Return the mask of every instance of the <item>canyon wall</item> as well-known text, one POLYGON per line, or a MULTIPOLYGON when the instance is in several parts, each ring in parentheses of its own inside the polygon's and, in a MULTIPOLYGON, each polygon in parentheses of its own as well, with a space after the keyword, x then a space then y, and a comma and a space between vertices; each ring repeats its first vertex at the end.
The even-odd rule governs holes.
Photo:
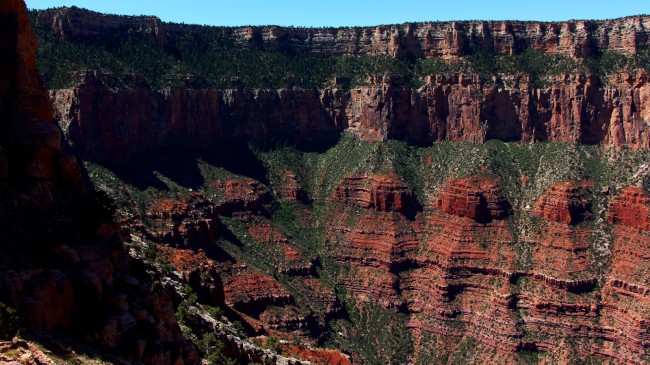
MULTIPOLYGON (((584 359, 616 363, 648 363, 650 347, 650 223, 648 194, 640 187, 648 176, 647 153, 650 148, 650 86, 647 73, 618 74, 606 80, 576 74, 545 80, 549 87, 534 87, 523 74, 487 81, 470 75, 432 76, 421 89, 410 88, 391 76, 354 89, 151 89, 139 77, 130 75, 129 88, 111 89, 110 75, 89 71, 74 74, 78 87, 50 91, 57 120, 74 151, 87 161, 132 162, 131 169, 94 168, 93 178, 123 203, 125 225, 136 238, 153 242, 163 257, 208 304, 226 307, 255 332, 317 341, 329 336, 358 364, 369 361, 354 343, 370 337, 379 363, 392 363, 384 353, 391 343, 373 340, 371 332, 390 332, 394 322, 365 332, 357 320, 376 304, 388 313, 403 313, 408 361, 425 364, 459 361, 489 363, 570 363, 584 359), (254 176, 228 170, 232 152, 216 159, 174 159, 174 155, 227 142, 252 142, 269 147, 248 156, 263 172, 254 176), (426 147, 394 152, 388 138, 426 147), (165 164, 151 166, 137 156, 154 152, 165 164), (567 144, 480 144, 492 139, 527 143, 549 141, 567 144), (274 151, 275 142, 289 142, 299 149, 274 151), (198 182, 185 176, 185 166, 189 168, 198 182), (583 145, 630 147, 599 149, 583 145), (435 145, 443 140, 466 143, 435 145)), ((579 57, 610 50, 631 54, 648 47, 648 17, 632 17, 608 21, 552 23, 494 22, 427 23, 363 29, 292 29, 276 27, 225 28, 242 46, 266 46, 342 54, 376 54, 456 57, 477 48, 512 55, 529 48, 579 57)), ((38 21, 51 25, 63 38, 98 39, 125 25, 145 33, 165 48, 169 32, 192 31, 193 26, 166 24, 154 18, 104 16, 77 9, 61 9, 40 13, 38 21)), ((116 299, 121 315, 114 321, 116 329, 129 321, 122 300, 116 299)), ((77 250, 84 263, 93 260, 86 250, 77 250)), ((123 287, 134 281, 121 277, 123 287)))
MULTIPOLYGON (((350 318, 375 306, 405 315, 405 335, 413 340, 403 348, 412 363, 422 364, 484 361, 489 364, 544 363, 574 363, 580 359, 615 364, 645 364, 649 358, 650 261, 649 196, 643 189, 625 184, 615 188, 618 177, 605 174, 599 180, 567 179, 557 172, 567 166, 574 171, 585 168, 574 157, 603 150, 571 146, 535 157, 523 154, 532 145, 492 144, 520 152, 489 157, 477 146, 461 143, 446 150, 418 149, 423 155, 415 168, 423 173, 416 179, 393 173, 371 173, 357 166, 329 180, 332 168, 317 163, 314 171, 306 171, 299 157, 283 160, 281 151, 262 158, 268 169, 284 171, 266 184, 222 169, 218 164, 211 174, 208 161, 197 162, 205 181, 186 196, 142 200, 144 208, 124 221, 133 234, 157 242, 170 263, 212 304, 223 303, 257 331, 309 341, 333 333, 357 341, 389 328, 370 326, 358 334, 340 325, 340 318, 350 318), (478 164, 471 174, 460 173, 458 165, 449 164, 449 154, 464 154, 463 145, 486 162, 475 163, 465 156, 459 164, 478 164), (506 164, 510 161, 522 169, 512 173, 487 168, 495 162, 506 164), (278 203, 292 213, 292 220, 277 219, 278 203), (537 169, 541 161, 551 161, 550 167, 537 169), (426 180, 440 177, 440 182, 430 186, 426 180), (424 194, 416 194, 414 186, 424 187, 424 194), (473 342, 470 352, 459 344, 473 342), (536 167, 524 173, 526 163, 536 167), (323 181, 332 181, 330 192, 323 181), (224 294, 214 295, 215 285, 224 294), (229 246, 228 255, 218 251, 229 246)), ((97 181, 104 181, 110 190, 138 192, 132 185, 119 182, 119 176, 95 170, 97 181)), ((349 348, 340 348, 355 363, 369 363, 368 358, 349 348)), ((603 159, 603 164, 624 165, 624 161, 592 156, 588 159, 603 159)), ((386 352, 391 343, 377 340, 378 353, 386 352)), ((134 160, 132 167, 146 171, 152 167, 134 160)), ((360 152, 344 148, 346 159, 360 152)), ((127 209, 141 205, 129 197, 127 209)), ((357 158, 371 160, 376 150, 357 158)), ((174 163, 167 154, 162 157, 168 165, 174 163)), ((390 363, 389 358, 378 357, 378 363, 390 363)), ((396 158, 384 150, 384 159, 396 158)))
MULTIPOLYGON (((224 33, 232 36, 235 42, 244 47, 268 47, 272 49, 321 52, 338 55, 349 54, 385 54, 393 56, 418 56, 451 58, 468 54, 478 49, 502 55, 513 55, 527 49, 533 49, 555 54, 583 57, 606 51, 613 51, 630 54, 647 49, 650 43, 650 16, 635 16, 603 21, 575 20, 563 22, 477 21, 412 23, 371 27, 337 28, 296 28, 272 26, 255 26, 223 28, 224 33)), ((59 8, 40 13, 38 23, 47 25, 67 39, 105 39, 110 37, 112 32, 120 28, 130 28, 147 34, 162 47, 167 45, 167 33, 192 31, 196 26, 166 23, 155 17, 129 17, 100 14, 77 8, 59 8)))
POLYGON ((22 1, 4 1, 0 6, 0 53, 3 57, 0 61, 0 147, 0 190, 3 200, 23 199, 37 201, 52 200, 52 187, 62 188, 66 185, 77 185, 81 177, 74 158, 63 153, 61 133, 52 118, 52 106, 37 69, 35 58, 37 45, 35 37, 31 30, 27 12, 22 1))
POLYGON ((199 362, 196 349, 184 339, 175 317, 169 294, 162 290, 152 290, 150 280, 138 262, 132 262, 122 239, 120 227, 113 223, 110 214, 102 215, 103 206, 95 199, 99 197, 84 185, 84 176, 75 158, 64 149, 63 136, 53 119, 53 109, 36 67, 36 40, 30 28, 27 9, 22 0, 3 0, 0 4, 0 227, 0 299, 2 307, 3 334, 11 328, 5 305, 16 310, 23 337, 56 333, 58 339, 67 338, 93 344, 93 351, 107 351, 110 357, 145 363, 195 364, 199 362))
POLYGON ((533 87, 524 76, 514 77, 500 85, 481 82, 478 77, 458 76, 440 76, 431 78, 430 83, 420 89, 414 89, 387 78, 370 86, 345 91, 341 89, 225 90, 186 89, 176 88, 160 91, 152 90, 144 85, 123 89, 111 89, 101 81, 102 76, 94 72, 82 72, 75 76, 81 80, 76 88, 51 91, 56 116, 68 139, 83 159, 102 161, 125 161, 134 155, 155 151, 163 147, 208 147, 218 141, 288 141, 306 145, 335 143, 343 132, 368 141, 399 139, 422 145, 443 141, 463 141, 479 143, 492 139, 507 141, 536 142, 544 141, 650 148, 650 84, 646 73, 617 75, 611 78, 608 86, 600 84, 595 77, 569 76, 552 80, 552 85, 542 89, 533 87))

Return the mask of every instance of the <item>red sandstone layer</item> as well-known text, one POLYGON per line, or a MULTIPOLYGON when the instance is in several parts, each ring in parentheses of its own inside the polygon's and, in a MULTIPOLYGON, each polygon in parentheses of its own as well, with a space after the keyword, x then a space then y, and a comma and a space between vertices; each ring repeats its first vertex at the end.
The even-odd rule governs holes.
POLYGON ((444 141, 463 141, 481 143, 490 139, 527 142, 546 141, 650 148, 650 85, 647 74, 621 75, 612 79, 612 87, 603 87, 596 78, 580 76, 554 79, 549 88, 539 89, 528 83, 525 77, 511 80, 503 87, 484 83, 477 79, 463 76, 433 78, 430 83, 418 90, 389 81, 348 91, 338 89, 308 90, 212 90, 172 89, 168 91, 155 91, 144 86, 113 91, 101 82, 93 72, 80 75, 82 82, 77 88, 51 91, 57 118, 67 137, 84 159, 104 161, 125 161, 136 155, 165 148, 206 148, 222 142, 285 140, 305 145, 317 143, 333 144, 343 132, 370 141, 397 139, 422 144, 444 141))

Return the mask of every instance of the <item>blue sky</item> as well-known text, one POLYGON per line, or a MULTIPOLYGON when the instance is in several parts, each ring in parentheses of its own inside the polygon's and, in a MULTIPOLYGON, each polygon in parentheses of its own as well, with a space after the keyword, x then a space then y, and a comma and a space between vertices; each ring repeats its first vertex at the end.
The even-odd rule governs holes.
POLYGON ((574 19, 602 19, 641 14, 650 14, 650 0, 565 0, 561 1, 555 0, 498 0, 494 1, 478 0, 343 0, 290 0, 284 1, 260 0, 78 0, 26 0, 27 7, 38 9, 61 6, 76 6, 106 13, 130 15, 155 15, 165 21, 217 25, 264 25, 327 26, 362 26, 420 21, 469 20, 475 19, 492 20, 512 19, 552 21, 574 19))

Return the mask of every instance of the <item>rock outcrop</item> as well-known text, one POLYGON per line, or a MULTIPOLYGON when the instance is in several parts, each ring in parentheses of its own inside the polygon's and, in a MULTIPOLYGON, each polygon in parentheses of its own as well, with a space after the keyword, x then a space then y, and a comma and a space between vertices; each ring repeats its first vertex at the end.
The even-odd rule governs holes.
POLYGON ((590 192, 593 182, 587 181, 571 181, 554 185, 550 187, 546 194, 539 199, 535 207, 534 215, 541 217, 549 221, 569 224, 574 225, 592 217, 591 208, 591 203, 587 196, 590 192))
MULTIPOLYGON (((59 335, 94 344, 97 351, 106 351, 131 362, 193 364, 199 363, 197 350, 185 340, 176 320, 169 295, 153 290, 149 279, 138 262, 131 261, 121 237, 120 227, 114 224, 101 196, 83 187, 83 175, 74 157, 65 151, 61 131, 53 121, 53 108, 40 79, 35 60, 36 40, 30 29, 27 9, 22 0, 7 0, 0 3, 0 143, 0 224, 3 230, 0 249, 0 301, 16 309, 24 331, 40 334, 56 331, 59 335)), ((39 355, 34 348, 32 357, 39 355)))
POLYGON ((334 144, 343 132, 368 141, 396 139, 424 145, 442 141, 462 141, 480 143, 490 140, 533 142, 545 141, 650 148, 650 86, 647 73, 620 75, 611 79, 612 87, 604 87, 594 77, 574 76, 554 79, 549 88, 539 89, 528 83, 526 77, 515 78, 502 86, 485 83, 476 78, 460 75, 452 77, 441 76, 433 78, 430 83, 418 90, 389 81, 346 91, 340 89, 306 90, 297 89, 275 90, 210 90, 176 89, 156 91, 145 86, 112 90, 101 81, 102 76, 94 72, 80 73, 81 84, 74 89, 52 90, 51 95, 58 121, 75 150, 85 159, 100 161, 125 161, 139 154, 156 151, 161 148, 206 148, 224 142, 251 141, 266 142, 276 140, 293 142, 305 146, 334 144))
POLYGON ((404 180, 393 176, 377 176, 360 177, 356 176, 345 178, 334 190, 332 200, 344 203, 352 202, 362 208, 367 209, 384 212, 388 212, 395 211, 410 216, 415 214, 417 210, 420 210, 420 205, 417 200, 414 193, 408 186, 404 180))
POLYGON ((449 186, 439 194, 440 196, 436 203, 436 207, 447 214, 462 217, 466 217, 480 223, 484 223, 489 222, 494 219, 501 220, 510 215, 511 208, 509 203, 503 196, 496 182, 490 178, 480 177, 471 177, 450 182, 449 186))
POLYGON ((281 199, 288 201, 296 201, 305 203, 309 203, 309 198, 306 192, 301 185, 299 177, 294 173, 287 170, 282 174, 281 179, 281 190, 279 193, 281 199))
MULTIPOLYGON (((648 48, 650 23, 649 16, 635 16, 603 21, 574 20, 563 22, 474 21, 408 23, 404 24, 372 27, 338 28, 294 28, 274 26, 257 26, 225 28, 223 32, 232 37, 237 44, 248 48, 267 47, 272 49, 330 53, 338 55, 355 54, 384 54, 396 57, 430 56, 450 58, 465 55, 477 48, 498 55, 513 55, 528 49, 577 57, 584 57, 606 51, 614 51, 631 54, 648 48)), ((39 14, 38 22, 50 27, 64 38, 82 40, 111 37, 116 30, 127 29, 148 34, 162 47, 166 46, 166 35, 175 32, 192 32, 193 26, 165 23, 154 17, 128 17, 100 14, 73 7, 49 10, 39 14)))
POLYGON ((632 227, 637 227, 644 231, 650 231, 650 198, 642 189, 634 187, 628 187, 619 195, 614 198, 609 207, 607 218, 612 224, 617 224, 632 227))

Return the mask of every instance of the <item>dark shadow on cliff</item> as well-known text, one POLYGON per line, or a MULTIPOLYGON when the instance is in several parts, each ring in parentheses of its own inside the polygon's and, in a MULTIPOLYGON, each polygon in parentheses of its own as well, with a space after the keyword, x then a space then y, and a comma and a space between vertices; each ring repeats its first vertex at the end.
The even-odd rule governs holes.
POLYGON ((248 143, 242 142, 226 142, 214 147, 200 152, 199 157, 209 164, 226 170, 233 173, 254 179, 268 185, 266 173, 266 168, 253 152, 248 143))
POLYGON ((152 188, 163 190, 170 190, 164 179, 168 179, 172 182, 188 189, 199 189, 204 185, 205 179, 199 165, 201 160, 213 166, 222 168, 232 173, 248 177, 267 184, 266 169, 262 163, 252 151, 247 143, 223 143, 213 148, 201 150, 174 150, 168 149, 136 157, 125 163, 109 162, 100 163, 102 166, 112 171, 117 177, 141 190, 152 188))
MULTIPOLYGON (((224 225, 220 225, 220 226, 217 233, 218 233, 221 238, 231 243, 241 249, 244 245, 231 230, 224 225)), ((220 250, 225 252, 220 246, 219 248, 220 250)), ((232 258, 232 256, 229 257, 232 258)))
POLYGON ((310 153, 324 153, 338 144, 341 138, 340 134, 336 136, 327 136, 318 141, 303 141, 271 139, 264 141, 251 142, 253 148, 266 152, 287 147, 303 152, 310 153))
POLYGON ((197 157, 198 153, 194 152, 178 152, 170 150, 165 150, 150 154, 139 156, 126 163, 109 162, 100 163, 102 166, 111 171, 121 180, 141 190, 152 188, 165 191, 169 190, 168 185, 163 180, 168 179, 172 182, 188 189, 198 189, 203 185, 204 179, 198 166, 197 157))
POLYGON ((168 190, 167 184, 160 179, 163 177, 183 187, 190 189, 197 189, 203 185, 204 179, 199 169, 195 153, 179 152, 169 150, 166 150, 140 157, 126 164, 112 166, 113 172, 125 181, 141 189, 152 187, 163 190, 168 190))
POLYGON ((197 189, 201 187, 204 182, 204 178, 199 168, 195 153, 178 153, 172 150, 168 150, 154 155, 150 155, 148 162, 151 170, 155 171, 177 184, 186 188, 197 189))
POLYGON ((155 174, 153 170, 143 162, 135 160, 128 163, 120 163, 112 162, 100 163, 100 165, 114 173, 119 179, 141 190, 144 190, 151 187, 160 190, 168 190, 167 185, 160 180, 155 174))

